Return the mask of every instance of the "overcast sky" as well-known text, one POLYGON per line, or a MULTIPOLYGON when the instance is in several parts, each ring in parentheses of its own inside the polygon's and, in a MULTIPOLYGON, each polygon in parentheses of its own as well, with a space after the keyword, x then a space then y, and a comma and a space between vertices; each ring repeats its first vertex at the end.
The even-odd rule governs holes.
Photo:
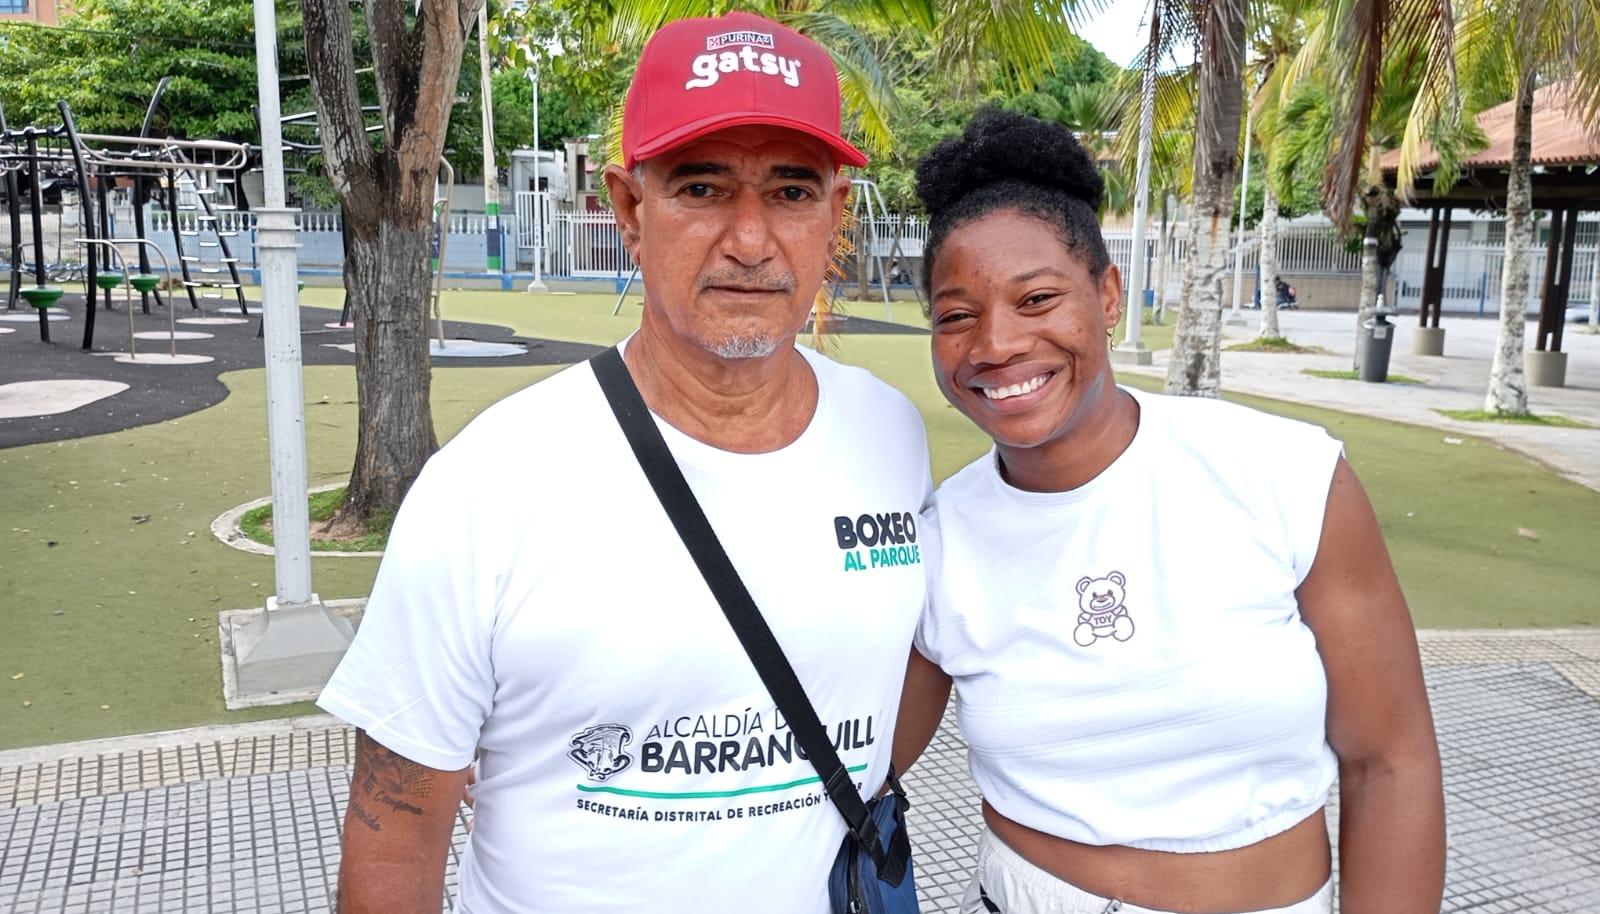
MULTIPOLYGON (((1077 28, 1077 33, 1117 64, 1126 67, 1134 61, 1149 37, 1147 19, 1149 0, 1107 0, 1105 9, 1077 28)), ((1163 71, 1175 64, 1170 59, 1162 62, 1163 71)), ((1183 55, 1185 62, 1192 57, 1192 51, 1183 55)))

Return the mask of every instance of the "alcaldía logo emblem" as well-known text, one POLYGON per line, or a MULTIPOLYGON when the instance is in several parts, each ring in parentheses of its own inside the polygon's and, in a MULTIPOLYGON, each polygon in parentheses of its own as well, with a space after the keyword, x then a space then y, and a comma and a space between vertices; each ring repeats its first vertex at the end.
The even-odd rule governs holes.
POLYGON ((568 757, 585 770, 591 780, 604 781, 631 766, 634 759, 623 750, 632 740, 631 729, 619 724, 603 724, 590 727, 571 737, 568 757))

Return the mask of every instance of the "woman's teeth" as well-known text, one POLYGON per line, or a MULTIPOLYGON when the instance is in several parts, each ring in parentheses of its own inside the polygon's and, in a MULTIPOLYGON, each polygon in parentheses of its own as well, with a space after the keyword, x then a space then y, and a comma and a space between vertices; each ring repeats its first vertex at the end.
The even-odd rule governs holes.
POLYGON ((984 396, 991 400, 1001 400, 1023 395, 1038 389, 1048 380, 1048 374, 1044 374, 1021 383, 999 388, 982 388, 984 396))

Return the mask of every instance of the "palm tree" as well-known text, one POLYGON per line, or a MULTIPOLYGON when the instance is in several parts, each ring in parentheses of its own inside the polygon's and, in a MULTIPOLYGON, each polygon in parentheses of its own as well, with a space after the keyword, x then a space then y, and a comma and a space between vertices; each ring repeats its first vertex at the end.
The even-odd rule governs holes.
POLYGON ((1422 138, 1430 142, 1445 164, 1440 173, 1449 174, 1477 134, 1470 120, 1459 117, 1460 101, 1445 105, 1444 97, 1457 91, 1453 84, 1431 83, 1414 61, 1427 51, 1415 40, 1390 47, 1393 53, 1380 65, 1377 81, 1365 103, 1367 110, 1359 156, 1352 160, 1358 168, 1358 195, 1353 202, 1342 198, 1336 171, 1340 148, 1349 143, 1350 126, 1343 121, 1351 64, 1339 55, 1318 57, 1333 26, 1326 17, 1312 21, 1299 54, 1285 72, 1272 139, 1274 154, 1269 172, 1281 190, 1295 175, 1322 170, 1324 211, 1348 234, 1353 232, 1352 202, 1362 208, 1362 274, 1354 331, 1353 360, 1359 354, 1362 326, 1372 312, 1401 246, 1400 201, 1412 179, 1410 167, 1422 138), (1386 184, 1379 166, 1380 156, 1393 149, 1401 149, 1400 196, 1386 184), (1430 127, 1418 126, 1427 117, 1434 118, 1430 127))
POLYGON ((1362 324, 1370 314, 1388 269, 1399 253, 1398 200, 1382 179, 1377 157, 1386 149, 1401 148, 1399 184, 1403 193, 1412 179, 1412 166, 1425 139, 1456 149, 1462 136, 1453 52, 1453 0, 1329 0, 1320 17, 1312 22, 1294 62, 1286 70, 1280 97, 1291 107, 1297 94, 1307 114, 1315 112, 1326 120, 1313 130, 1289 117, 1280 118, 1281 128, 1321 141, 1322 160, 1326 162, 1322 193, 1325 213, 1347 234, 1351 229, 1353 208, 1359 203, 1366 212, 1361 293, 1357 313, 1357 355, 1362 324))
POLYGON ((1168 393, 1193 396, 1217 397, 1220 389, 1221 286, 1233 209, 1234 182, 1238 164, 1247 9, 1246 0, 1206 0, 1199 12, 1198 104, 1196 109, 1192 199, 1189 216, 1189 246, 1185 266, 1182 303, 1167 372, 1165 388, 1168 393))
POLYGON ((1079 141, 1099 165, 1105 185, 1102 212, 1124 214, 1133 207, 1132 192, 1117 157, 1117 144, 1122 110, 1127 102, 1127 87, 1118 81, 1071 86, 1053 118, 1072 130, 1079 141))
POLYGON ((1593 132, 1600 132, 1600 0, 1467 0, 1456 36, 1458 70, 1500 82, 1514 97, 1514 137, 1506 200, 1506 225, 1498 337, 1483 409, 1488 412, 1526 416, 1528 407, 1524 368, 1526 300, 1528 291, 1527 250, 1532 241, 1532 111, 1535 91, 1544 75, 1562 80, 1565 107, 1593 132))
MULTIPOLYGON (((1196 36, 1191 6, 1179 0, 1150 0, 1147 41, 1130 70, 1123 74, 1116 151, 1122 174, 1132 174, 1144 184, 1135 188, 1129 204, 1135 213, 1133 269, 1128 279, 1132 296, 1140 294, 1136 280, 1142 272, 1142 240, 1146 220, 1148 194, 1154 194, 1161 199, 1161 226, 1155 257, 1153 319, 1159 324, 1164 316, 1168 249, 1171 241, 1170 200, 1173 193, 1187 193, 1190 174, 1192 128, 1194 116, 1193 82, 1195 67, 1185 66, 1163 75, 1158 67, 1179 45, 1192 45, 1196 36)), ((1129 342, 1135 342, 1137 329, 1129 317, 1129 342)))
MULTIPOLYGON (((1049 68, 1053 50, 1065 44, 1071 34, 1071 18, 1086 0, 1037 5, 1013 0, 735 0, 619 0, 607 5, 558 0, 557 6, 571 5, 574 36, 582 54, 601 62, 636 53, 659 27, 675 19, 715 16, 737 8, 762 15, 810 37, 828 51, 838 69, 843 106, 869 152, 882 153, 891 146, 891 118, 896 109, 891 73, 874 49, 867 32, 874 29, 909 31, 936 38, 936 63, 952 73, 974 74, 974 61, 995 61, 1001 78, 1014 87, 1025 90, 1049 68)), ((506 11, 506 17, 523 16, 529 33, 537 35, 547 13, 533 4, 525 12, 506 11)), ((620 103, 613 112, 612 135, 619 134, 620 103)))
POLYGON ((1260 221, 1259 292, 1261 315, 1258 338, 1281 339, 1277 305, 1277 243, 1280 188, 1286 187, 1285 176, 1274 171, 1273 162, 1285 85, 1304 39, 1308 19, 1321 7, 1306 0, 1260 0, 1253 9, 1252 56, 1247 82, 1255 88, 1251 101, 1254 110, 1255 142, 1263 160, 1263 213, 1260 221))
MULTIPOLYGON (((1169 267, 1176 226, 1173 221, 1172 202, 1190 194, 1193 162, 1195 67, 1185 66, 1168 73, 1150 73, 1148 62, 1160 59, 1166 53, 1167 41, 1161 38, 1159 47, 1147 47, 1127 77, 1130 85, 1141 70, 1153 77, 1150 126, 1149 193, 1160 200, 1160 221, 1151 287, 1154 291, 1153 318, 1157 324, 1164 321, 1169 267)), ((1126 102, 1121 114, 1116 146, 1121 172, 1137 174, 1138 146, 1144 131, 1141 93, 1130 88, 1125 94, 1126 102)), ((1166 17, 1172 14, 1162 0, 1154 15, 1166 17)), ((1162 35, 1167 33, 1169 22, 1162 19, 1162 35)))

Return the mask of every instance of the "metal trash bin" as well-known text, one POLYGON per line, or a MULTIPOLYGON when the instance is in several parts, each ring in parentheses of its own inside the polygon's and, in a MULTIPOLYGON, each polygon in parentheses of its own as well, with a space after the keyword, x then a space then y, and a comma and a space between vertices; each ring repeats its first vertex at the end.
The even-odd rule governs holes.
POLYGON ((1394 326, 1386 319, 1392 312, 1379 309, 1373 312, 1373 317, 1364 323, 1359 358, 1359 376, 1362 381, 1380 383, 1386 382, 1394 335, 1394 326))

